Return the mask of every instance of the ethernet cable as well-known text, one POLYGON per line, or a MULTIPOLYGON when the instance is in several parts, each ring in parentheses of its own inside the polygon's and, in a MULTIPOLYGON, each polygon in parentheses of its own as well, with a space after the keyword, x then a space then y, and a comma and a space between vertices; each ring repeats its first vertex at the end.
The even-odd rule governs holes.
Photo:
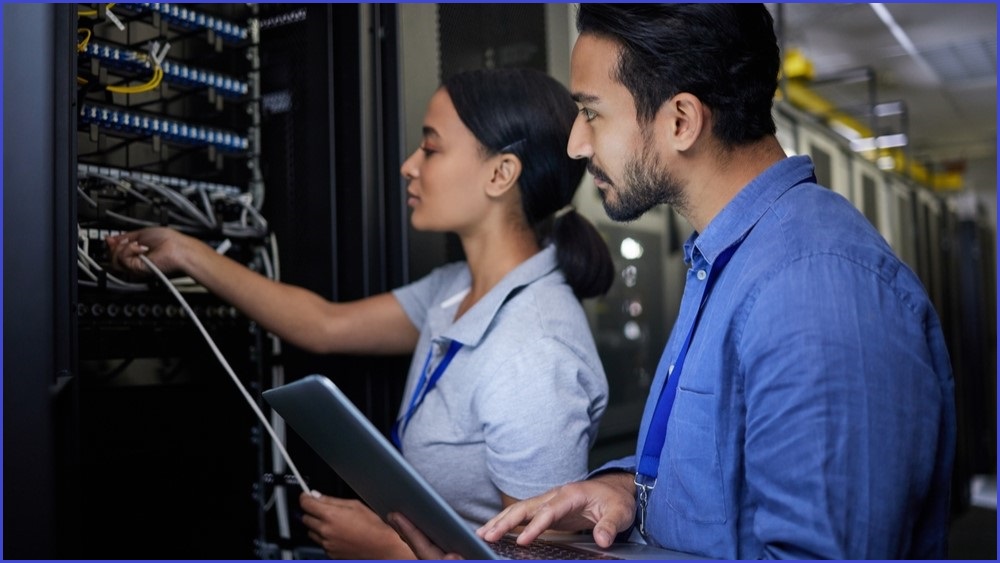
POLYGON ((278 450, 292 472, 303 491, 316 498, 320 498, 320 492, 309 489, 301 475, 271 425, 266 419, 260 409, 236 375, 202 324, 188 304, 159 268, 157 268, 149 258, 140 253, 139 257, 153 273, 157 275, 171 292, 188 314, 199 330, 220 362, 223 366, 271 437, 273 444, 278 450))

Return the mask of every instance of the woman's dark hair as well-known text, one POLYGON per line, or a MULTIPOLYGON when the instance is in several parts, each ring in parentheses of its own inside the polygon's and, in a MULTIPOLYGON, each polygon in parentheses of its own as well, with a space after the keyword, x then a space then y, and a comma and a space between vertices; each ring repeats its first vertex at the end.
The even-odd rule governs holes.
POLYGON ((771 108, 777 85, 780 57, 771 15, 763 4, 599 4, 581 3, 577 17, 577 29, 582 34, 591 34, 609 39, 621 46, 620 59, 612 74, 633 95, 640 124, 650 122, 664 102, 681 92, 693 94, 712 110, 714 118, 713 134, 726 146, 742 145, 776 133, 771 108))
POLYGON ((579 299, 605 294, 613 281, 614 270, 607 244, 591 223, 572 209, 564 210, 571 202, 585 171, 586 161, 571 159, 567 153, 567 143, 578 110, 567 89, 547 74, 530 69, 490 69, 468 71, 452 75, 443 84, 462 122, 479 141, 487 155, 507 153, 517 156, 523 165, 518 181, 524 215, 542 245, 551 240, 556 246, 558 265, 579 299))

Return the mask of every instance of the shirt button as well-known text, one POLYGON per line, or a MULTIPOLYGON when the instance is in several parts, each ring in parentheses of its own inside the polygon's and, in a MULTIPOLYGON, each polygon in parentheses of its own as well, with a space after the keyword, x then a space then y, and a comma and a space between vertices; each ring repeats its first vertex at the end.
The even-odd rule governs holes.
POLYGON ((703 281, 707 278, 707 274, 705 270, 698 270, 696 274, 698 280, 703 281))

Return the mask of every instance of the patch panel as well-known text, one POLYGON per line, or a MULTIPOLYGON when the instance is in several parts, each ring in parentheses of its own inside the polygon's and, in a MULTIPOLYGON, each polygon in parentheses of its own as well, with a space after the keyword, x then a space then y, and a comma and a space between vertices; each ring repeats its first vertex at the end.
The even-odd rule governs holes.
MULTIPOLYGON (((222 95, 233 98, 247 95, 249 88, 248 82, 234 77, 208 70, 191 66, 169 59, 164 59, 160 65, 164 75, 163 80, 169 83, 186 86, 212 88, 222 95)), ((80 53, 81 57, 96 59, 109 67, 136 73, 152 71, 155 66, 149 54, 96 41, 90 41, 80 53)))
POLYGON ((203 29, 214 33, 221 37, 224 41, 235 42, 246 40, 248 36, 248 28, 198 10, 192 9, 183 4, 169 3, 122 3, 115 7, 139 13, 148 12, 157 14, 171 24, 188 29, 203 29))
POLYGON ((124 170, 116 167, 97 166, 80 163, 78 167, 78 176, 103 176, 107 178, 118 179, 124 176, 135 177, 145 181, 154 182, 174 188, 183 193, 195 189, 204 189, 210 194, 218 194, 235 197, 246 191, 238 186, 218 183, 197 181, 193 182, 185 179, 137 171, 124 170))
POLYGON ((249 147, 249 138, 229 131, 201 126, 168 117, 131 111, 121 108, 101 106, 85 103, 80 106, 79 116, 82 124, 94 124, 102 128, 141 135, 159 136, 169 141, 192 144, 209 145, 228 151, 246 151, 249 147))

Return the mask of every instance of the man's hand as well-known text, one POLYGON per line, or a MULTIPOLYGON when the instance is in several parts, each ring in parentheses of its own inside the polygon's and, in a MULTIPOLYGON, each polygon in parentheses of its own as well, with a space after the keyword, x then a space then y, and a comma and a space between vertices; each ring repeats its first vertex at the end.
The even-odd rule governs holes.
POLYGON ((521 524, 527 524, 518 536, 517 543, 525 546, 547 530, 578 531, 593 528, 594 541, 602 547, 609 547, 618 533, 627 529, 633 522, 635 511, 635 485, 631 473, 615 472, 603 474, 591 479, 557 487, 544 494, 524 500, 510 506, 475 532, 486 541, 497 541, 505 534, 521 524))

